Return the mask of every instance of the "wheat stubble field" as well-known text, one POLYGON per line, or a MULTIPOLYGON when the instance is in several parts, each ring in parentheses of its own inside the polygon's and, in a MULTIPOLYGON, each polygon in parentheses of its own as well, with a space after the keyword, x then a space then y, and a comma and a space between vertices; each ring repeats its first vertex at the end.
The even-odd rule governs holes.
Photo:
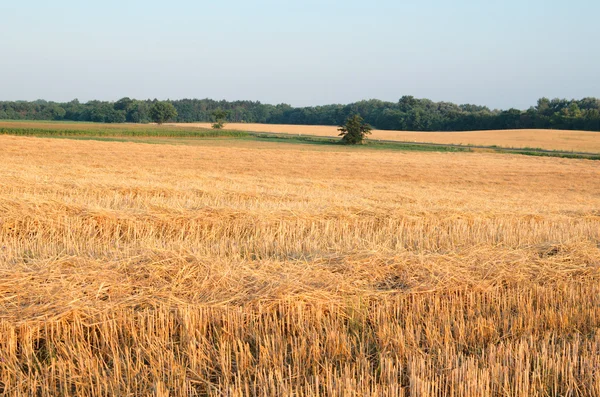
POLYGON ((315 148, 309 145, 224 140, 190 146, 0 136, 0 394, 14 395, 343 396, 600 396, 600 169, 595 161, 479 153, 434 153, 315 148))

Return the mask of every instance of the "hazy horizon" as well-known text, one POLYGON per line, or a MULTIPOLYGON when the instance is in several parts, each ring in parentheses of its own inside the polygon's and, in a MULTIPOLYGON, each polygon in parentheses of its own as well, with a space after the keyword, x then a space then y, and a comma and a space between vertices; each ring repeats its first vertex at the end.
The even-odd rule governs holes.
POLYGON ((0 11, 4 18, 0 33, 5 39, 0 42, 0 100, 45 100, 58 102, 100 100, 116 101, 122 97, 160 99, 202 98, 258 101, 272 104, 287 103, 293 106, 315 106, 371 99, 395 102, 404 95, 463 104, 485 105, 492 109, 529 108, 541 97, 566 98, 600 97, 600 81, 597 77, 597 66, 600 62, 596 43, 600 30, 595 21, 600 5, 590 0, 577 0, 569 3, 535 0, 524 3, 514 0, 482 4, 465 0, 448 4, 439 0, 425 2, 363 1, 308 1, 283 3, 265 0, 249 3, 236 0, 225 3, 209 4, 181 0, 170 3, 134 0, 125 4, 112 0, 96 4, 83 4, 72 0, 49 3, 34 0, 24 4, 1 4, 0 11))

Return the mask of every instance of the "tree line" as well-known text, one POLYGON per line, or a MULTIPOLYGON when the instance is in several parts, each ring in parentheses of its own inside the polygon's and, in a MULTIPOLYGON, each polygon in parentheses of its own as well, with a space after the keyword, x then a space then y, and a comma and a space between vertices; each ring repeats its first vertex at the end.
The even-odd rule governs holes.
MULTIPOLYGON (((225 122, 314 125, 341 125, 352 115, 358 114, 370 125, 378 129, 420 131, 449 131, 544 128, 600 131, 600 99, 590 97, 576 100, 540 98, 535 105, 526 110, 513 109, 501 110, 470 104, 459 105, 447 102, 436 102, 404 95, 396 102, 388 102, 374 99, 361 101, 345 105, 337 104, 309 107, 293 107, 287 104, 270 105, 254 101, 220 101, 209 99, 186 99, 165 101, 175 106, 176 114, 172 121, 181 122, 216 122, 215 114, 226 114, 225 122)), ((123 98, 114 102, 93 100, 81 104, 77 99, 65 103, 51 102, 43 100, 31 101, 0 101, 0 119, 23 120, 61 120, 115 123, 147 123, 152 121, 151 110, 157 100, 139 100, 123 98)))

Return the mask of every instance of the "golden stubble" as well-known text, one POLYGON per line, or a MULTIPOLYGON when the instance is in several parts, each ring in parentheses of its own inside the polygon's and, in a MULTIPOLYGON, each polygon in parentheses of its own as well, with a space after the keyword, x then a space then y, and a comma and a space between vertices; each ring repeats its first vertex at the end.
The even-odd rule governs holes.
POLYGON ((592 161, 477 153, 425 153, 337 149, 331 152, 310 146, 221 142, 182 146, 61 140, 0 136, 0 393, 15 395, 379 395, 401 396, 596 395, 600 394, 600 297, 600 167, 592 161))

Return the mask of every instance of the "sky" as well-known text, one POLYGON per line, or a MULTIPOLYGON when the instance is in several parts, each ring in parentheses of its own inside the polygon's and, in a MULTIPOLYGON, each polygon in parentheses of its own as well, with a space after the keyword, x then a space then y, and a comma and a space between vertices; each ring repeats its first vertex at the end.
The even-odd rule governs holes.
POLYGON ((138 99, 207 98, 233 100, 258 100, 264 103, 287 103, 298 107, 350 102, 374 98, 394 102, 404 95, 458 103, 471 103, 501 109, 531 107, 541 97, 580 98, 591 96, 600 97, 600 23, 600 0, 425 0, 417 1, 387 0, 305 0, 301 1, 263 0, 198 1, 108 0, 99 1, 45 0, 12 1, 0 0, 0 100, 117 100, 125 96, 138 99))

